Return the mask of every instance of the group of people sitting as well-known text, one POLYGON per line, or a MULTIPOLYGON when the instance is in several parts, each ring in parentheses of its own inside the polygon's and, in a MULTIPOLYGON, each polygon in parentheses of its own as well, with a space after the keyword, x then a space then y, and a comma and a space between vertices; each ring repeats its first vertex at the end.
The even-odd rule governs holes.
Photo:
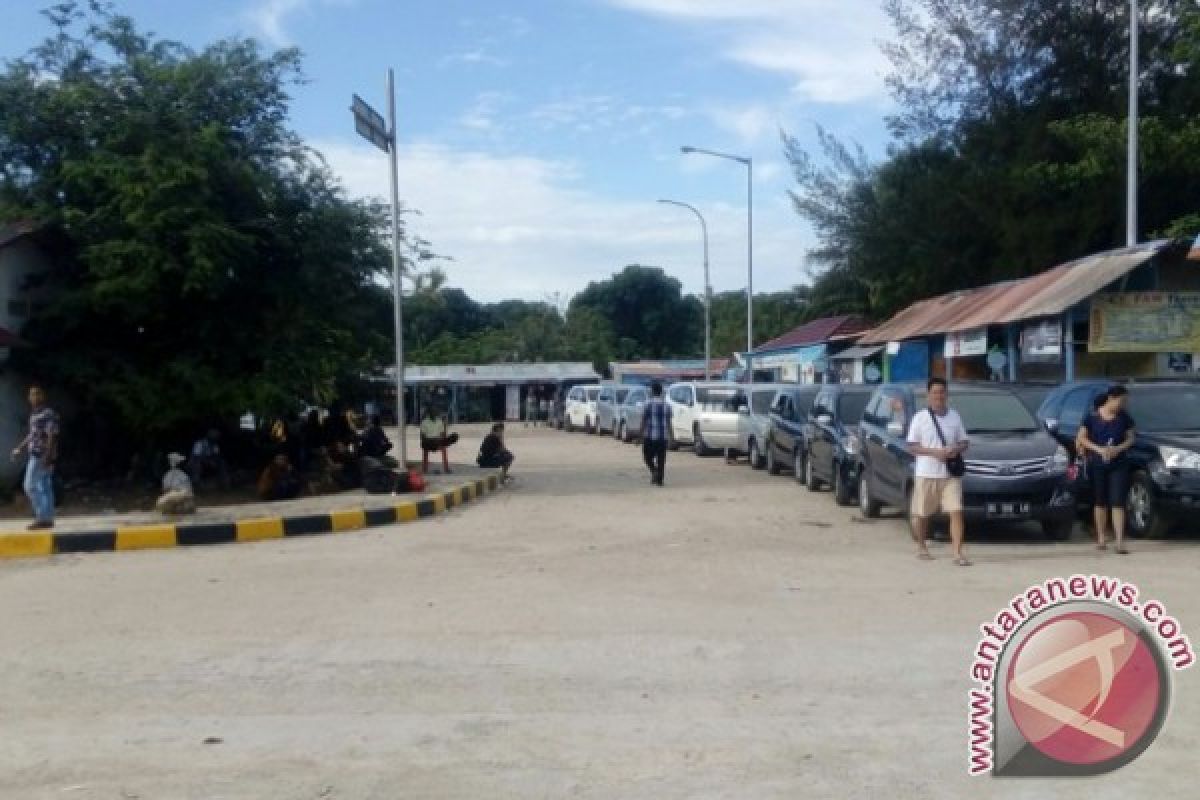
MULTIPOLYGON (((380 417, 372 414, 365 429, 358 431, 350 414, 335 404, 323 421, 315 409, 303 421, 295 414, 278 421, 269 427, 271 460, 260 473, 256 485, 257 494, 263 502, 293 499, 301 494, 310 476, 326 477, 339 488, 348 489, 362 487, 366 473, 378 469, 395 469, 401 465, 390 454, 394 446, 383 429, 380 417)), ((194 443, 189 458, 175 451, 167 456, 169 468, 162 478, 162 492, 156 504, 158 512, 171 515, 192 513, 196 510, 195 487, 210 479, 215 479, 223 489, 230 486, 230 471, 221 449, 219 431, 212 429, 194 443)), ((427 407, 420 426, 420 441, 423 454, 422 471, 428 475, 430 454, 441 452, 443 474, 452 474, 447 451, 460 440, 458 433, 449 433, 446 415, 427 407)), ((480 467, 501 469, 501 479, 506 482, 514 457, 504 444, 504 424, 498 422, 483 440, 477 462, 480 467)))

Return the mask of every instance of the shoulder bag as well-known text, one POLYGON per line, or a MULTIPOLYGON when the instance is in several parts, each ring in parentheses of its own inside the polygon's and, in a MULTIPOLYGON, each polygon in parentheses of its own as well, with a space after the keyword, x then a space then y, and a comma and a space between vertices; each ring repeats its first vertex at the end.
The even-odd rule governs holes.
MULTIPOLYGON (((957 454, 945 462, 948 473, 953 477, 958 478, 963 476, 966 471, 965 461, 961 454, 957 454)), ((948 446, 943 432, 937 419, 937 415, 930 409, 926 409, 933 423, 939 439, 943 447, 948 446)))

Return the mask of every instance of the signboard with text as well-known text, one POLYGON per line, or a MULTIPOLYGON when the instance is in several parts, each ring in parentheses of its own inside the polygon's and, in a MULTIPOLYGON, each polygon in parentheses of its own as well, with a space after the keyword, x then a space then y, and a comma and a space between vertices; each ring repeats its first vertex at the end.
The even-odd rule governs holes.
POLYGON ((1200 352, 1200 293, 1138 292, 1099 295, 1092 299, 1089 339, 1089 352, 1200 352))
POLYGON ((952 358, 987 355, 987 328, 946 334, 944 357, 952 358))
POLYGON ((1054 319, 1026 325, 1022 333, 1021 342, 1021 360, 1026 363, 1049 363, 1058 362, 1062 355, 1062 324, 1054 319))

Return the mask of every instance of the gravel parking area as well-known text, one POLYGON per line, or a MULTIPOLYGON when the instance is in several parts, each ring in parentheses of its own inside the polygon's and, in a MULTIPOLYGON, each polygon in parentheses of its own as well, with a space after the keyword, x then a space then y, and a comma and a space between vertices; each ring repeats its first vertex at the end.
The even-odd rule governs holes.
MULTIPOLYGON (((1048 543, 1037 529, 976 533, 970 546, 975 567, 955 568, 941 543, 932 562, 917 561, 901 519, 866 520, 785 478, 679 452, 669 455, 666 488, 651 487, 637 447, 598 437, 509 427, 516 482, 481 502, 420 523, 329 537, 197 549, 85 555, 0 563, 0 603, 9 612, 0 632, 4 666, 0 689, 0 798, 238 798, 655 798, 1194 798, 1195 743, 1200 736, 1200 670, 1176 674, 1172 712, 1157 742, 1129 767, 1097 779, 1070 781, 971 779, 966 775, 968 670, 980 627, 1016 593, 1051 576, 1096 573, 1123 577, 1163 602, 1195 640, 1200 634, 1196 538, 1132 543, 1133 556, 1097 553, 1079 530, 1070 542, 1048 543)), ((472 456, 483 428, 464 431, 463 460, 472 456)))

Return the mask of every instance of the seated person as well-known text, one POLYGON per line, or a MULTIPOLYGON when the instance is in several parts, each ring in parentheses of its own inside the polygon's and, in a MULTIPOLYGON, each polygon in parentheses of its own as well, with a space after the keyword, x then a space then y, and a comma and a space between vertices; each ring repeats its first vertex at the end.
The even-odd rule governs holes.
POLYGON ((458 434, 448 434, 445 414, 435 415, 432 408, 427 407, 420 428, 420 437, 423 454, 422 471, 428 474, 429 464, 429 453, 438 451, 442 452, 443 472, 450 475, 451 471, 448 461, 448 448, 457 442, 459 438, 458 434))
POLYGON ((221 452, 219 431, 211 428, 204 437, 199 439, 194 443, 189 463, 192 481, 198 485, 209 475, 216 476, 222 488, 229 488, 230 482, 228 467, 221 452))
POLYGON ((496 423, 489 434, 483 440, 477 460, 479 466, 485 468, 501 468, 501 481, 509 480, 508 471, 514 460, 513 454, 504 447, 504 423, 496 423))
POLYGON ((380 416, 376 414, 370 417, 369 425, 362 438, 361 453, 369 457, 382 460, 394 446, 383 430, 380 416))
POLYGON ((263 501, 274 501, 292 499, 300 495, 302 484, 299 474, 291 464, 285 454, 281 453, 276 455, 271 463, 264 469, 259 478, 257 486, 258 494, 263 501))
POLYGON ((192 514, 196 509, 195 499, 191 481, 186 472, 179 467, 187 460, 181 453, 170 453, 167 458, 170 468, 164 475, 162 481, 162 488, 163 494, 156 500, 156 510, 160 513, 167 515, 192 514))

